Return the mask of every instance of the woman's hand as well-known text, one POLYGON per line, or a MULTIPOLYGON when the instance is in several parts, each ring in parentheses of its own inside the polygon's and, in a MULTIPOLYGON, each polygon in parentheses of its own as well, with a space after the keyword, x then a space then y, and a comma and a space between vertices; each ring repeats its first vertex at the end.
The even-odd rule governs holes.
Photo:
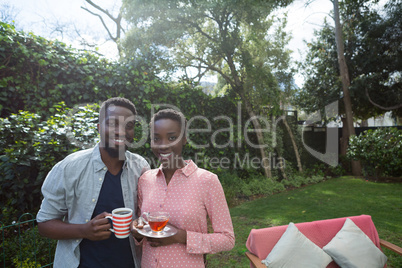
POLYGON ((144 225, 144 223, 141 218, 139 221, 140 218, 136 218, 138 219, 133 220, 131 224, 130 225, 130 231, 133 236, 137 241, 141 241, 144 237, 143 235, 139 234, 137 229, 142 229, 144 225))
POLYGON ((186 231, 182 229, 178 229, 178 228, 171 224, 167 224, 176 228, 177 229, 177 233, 173 236, 165 238, 151 238, 147 237, 147 240, 152 248, 153 247, 165 246, 178 243, 181 244, 186 244, 187 238, 187 233, 186 231))

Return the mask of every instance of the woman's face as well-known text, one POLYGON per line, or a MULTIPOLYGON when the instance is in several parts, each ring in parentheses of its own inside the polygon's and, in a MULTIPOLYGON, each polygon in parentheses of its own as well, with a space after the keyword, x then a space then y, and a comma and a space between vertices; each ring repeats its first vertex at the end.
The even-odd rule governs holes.
POLYGON ((160 119, 154 122, 153 129, 151 129, 151 148, 153 152, 158 158, 160 160, 164 167, 175 168, 181 163, 177 161, 181 158, 183 147, 186 143, 185 133, 184 129, 181 129, 180 123, 174 120, 170 119, 160 119))

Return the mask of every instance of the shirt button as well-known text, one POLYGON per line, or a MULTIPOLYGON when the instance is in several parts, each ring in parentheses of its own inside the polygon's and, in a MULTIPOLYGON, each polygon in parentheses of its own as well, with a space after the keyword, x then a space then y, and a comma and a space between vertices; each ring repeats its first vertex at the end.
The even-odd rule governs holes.
POLYGON ((99 181, 102 181, 102 178, 99 178, 99 181))
POLYGON ((87 219, 84 221, 88 222, 90 220, 87 219))
POLYGON ((76 240, 76 242, 79 242, 79 240, 76 240))
POLYGON ((103 170, 107 170, 106 166, 105 168, 104 166, 103 170))
POLYGON ((92 198, 92 202, 95 202, 97 200, 93 199, 92 198))
POLYGON ((161 204, 160 207, 161 208, 164 206, 161 204))

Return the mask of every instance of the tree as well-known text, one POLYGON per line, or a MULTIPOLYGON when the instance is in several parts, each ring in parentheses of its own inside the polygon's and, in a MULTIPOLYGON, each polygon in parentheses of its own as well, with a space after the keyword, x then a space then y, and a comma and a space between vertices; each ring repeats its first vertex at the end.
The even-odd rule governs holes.
MULTIPOLYGON (((351 99, 349 91, 350 83, 349 73, 348 68, 344 54, 344 47, 342 34, 342 30, 340 24, 339 9, 338 0, 333 0, 334 9, 335 31, 335 35, 337 51, 338 61, 341 79, 342 83, 343 97, 346 119, 346 125, 343 126, 347 128, 347 136, 342 138, 348 141, 350 137, 355 136, 355 131, 353 123, 353 115, 351 99)), ((353 175, 360 175, 361 171, 360 163, 356 161, 352 161, 352 171, 353 175)))
POLYGON ((132 27, 128 33, 124 42, 125 51, 128 55, 139 54, 153 58, 160 69, 166 72, 179 69, 185 72, 192 70, 197 72, 192 78, 199 78, 210 72, 218 74, 224 82, 228 91, 234 93, 243 103, 252 121, 258 141, 258 145, 264 164, 264 172, 267 177, 271 177, 271 171, 266 155, 261 124, 258 117, 263 106, 270 106, 273 114, 278 113, 281 95, 281 88, 286 89, 291 88, 291 70, 289 66, 289 51, 284 48, 289 40, 283 29, 286 21, 280 22, 278 27, 274 28, 275 20, 268 16, 274 9, 289 4, 291 0, 275 1, 205 1, 155 1, 124 1, 125 14, 132 27))
POLYGON ((100 20, 103 26, 107 32, 110 39, 114 42, 115 42, 118 49, 119 55, 122 56, 122 48, 120 45, 120 40, 122 36, 125 32, 122 21, 122 9, 120 6, 117 16, 113 16, 110 11, 98 5, 94 2, 90 0, 85 0, 86 2, 98 11, 102 13, 113 22, 115 27, 116 27, 115 32, 115 34, 110 30, 108 25, 102 15, 91 10, 86 7, 82 6, 81 8, 83 9, 92 15, 97 16, 100 20))
MULTIPOLYGON (((355 56, 357 61, 364 64, 357 64, 354 70, 355 78, 352 85, 353 89, 361 91, 364 87, 364 101, 369 103, 379 111, 383 112, 392 110, 393 116, 402 116, 402 49, 400 40, 402 35, 402 23, 401 19, 402 13, 402 2, 390 0, 385 4, 383 12, 374 12, 367 11, 361 14, 355 12, 357 19, 351 20, 351 25, 358 29, 360 33, 366 33, 363 36, 359 33, 356 44, 361 43, 362 51, 355 56)), ((354 9, 350 8, 347 13, 352 13, 354 9)))
MULTIPOLYGON (((345 64, 348 70, 343 73, 343 77, 349 76, 349 85, 345 84, 350 94, 353 114, 348 117, 363 120, 382 114, 390 109, 395 117, 402 114, 400 105, 402 101, 400 72, 401 68, 401 56, 402 52, 399 39, 401 31, 400 15, 401 11, 401 4, 396 1, 391 1, 385 6, 384 13, 375 6, 376 1, 345 1, 339 3, 340 15, 342 19, 342 35, 337 37, 342 37, 345 42, 339 41, 340 45, 344 44, 344 52, 339 53, 345 57, 345 64)), ((323 29, 315 33, 317 38, 308 44, 309 51, 305 60, 301 65, 306 78, 304 86, 299 92, 295 102, 309 112, 321 110, 327 105, 342 98, 344 102, 347 97, 342 89, 341 71, 338 61, 337 45, 334 28, 324 21, 323 29)), ((343 120, 347 118, 346 111, 346 106, 341 104, 340 111, 343 116, 343 120)), ((347 138, 341 148, 341 154, 346 154, 347 138)), ((350 136, 346 133, 344 137, 350 136)), ((344 126, 348 125, 345 121, 344 126)))
MULTIPOLYGON (((402 50, 400 46, 402 23, 399 18, 402 14, 402 4, 397 1, 389 1, 383 10, 368 1, 346 1, 340 3, 340 14, 342 22, 344 44, 345 48, 344 53, 350 80, 349 88, 353 109, 354 118, 363 120, 382 114, 387 111, 392 111, 393 116, 402 116, 402 111, 400 105, 402 101, 401 89, 402 85, 401 74, 401 66, 402 50)), ((326 105, 342 98, 341 89, 342 85, 339 79, 340 72, 338 64, 334 28, 325 20, 322 29, 315 33, 316 39, 308 43, 308 54, 300 66, 305 76, 305 82, 295 98, 295 104, 309 112, 320 110, 326 105)), ((344 115, 345 111, 343 104, 340 108, 340 112, 344 115)))
POLYGON ((16 7, 14 7, 8 3, 4 3, 0 5, 0 21, 10 24, 14 24, 15 26, 15 21, 18 16, 19 12, 20 11, 14 8, 16 7))
MULTIPOLYGON (((90 14, 99 18, 101 23, 107 34, 101 30, 96 29, 85 24, 78 24, 74 20, 74 18, 61 18, 52 14, 48 14, 40 18, 38 25, 42 26, 43 31, 40 35, 60 41, 70 43, 75 43, 79 42, 80 49, 100 55, 102 55, 99 51, 99 46, 110 41, 114 42, 120 57, 121 53, 121 48, 119 44, 119 40, 125 31, 125 24, 122 18, 121 7, 121 0, 117 0, 106 2, 103 1, 103 7, 95 3, 99 1, 86 0, 87 5, 83 4, 81 8, 90 14)), ((12 4, 5 3, 0 5, 0 21, 15 25, 17 29, 22 28, 17 26, 16 18, 18 18, 19 10, 15 8, 12 4)))

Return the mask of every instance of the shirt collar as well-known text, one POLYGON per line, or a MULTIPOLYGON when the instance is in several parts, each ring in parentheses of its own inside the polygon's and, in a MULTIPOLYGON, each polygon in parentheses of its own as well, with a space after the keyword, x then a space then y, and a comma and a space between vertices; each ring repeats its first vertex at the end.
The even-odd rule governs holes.
MULTIPOLYGON (((188 177, 196 171, 198 167, 197 166, 192 160, 184 160, 186 164, 187 165, 180 169, 179 170, 187 177, 188 177)), ((162 169, 162 165, 160 165, 157 172, 157 176, 162 174, 163 173, 162 169)))
MULTIPOLYGON (((99 143, 97 143, 93 150, 92 155, 92 159, 94 163, 95 171, 98 171, 102 169, 106 168, 106 166, 104 162, 102 160, 99 147, 99 143)), ((128 156, 129 152, 126 151, 125 154, 126 159, 125 160, 122 168, 127 168, 127 162, 126 160, 128 156)))

